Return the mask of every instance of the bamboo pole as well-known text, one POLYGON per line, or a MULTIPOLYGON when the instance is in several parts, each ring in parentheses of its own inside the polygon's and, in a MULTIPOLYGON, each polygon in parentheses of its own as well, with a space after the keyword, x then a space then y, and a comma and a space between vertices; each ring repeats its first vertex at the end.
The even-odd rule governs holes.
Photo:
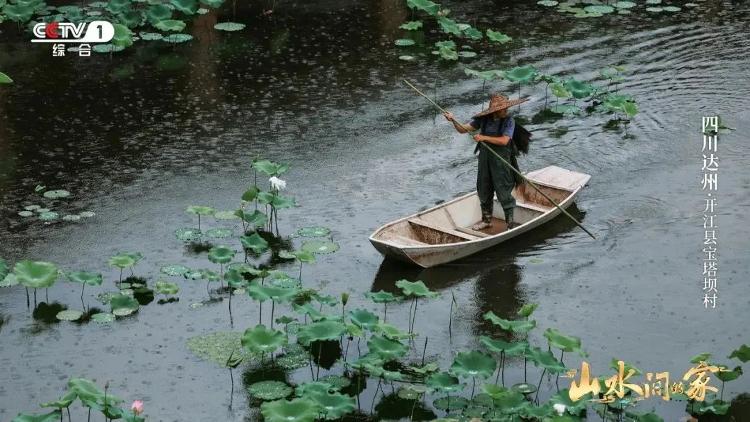
MULTIPOLYGON (((520 172, 487 145, 483 142, 479 142, 480 145, 485 148, 505 165, 518 175, 528 184, 544 197, 585 232, 594 239, 596 239, 595 235, 587 229, 576 219, 539 188, 539 187, 520 172)), ((420 95, 426 99, 442 112, 447 113, 448 111, 443 108, 423 93, 417 88, 404 78, 403 80, 405 84, 406 84, 420 95)))

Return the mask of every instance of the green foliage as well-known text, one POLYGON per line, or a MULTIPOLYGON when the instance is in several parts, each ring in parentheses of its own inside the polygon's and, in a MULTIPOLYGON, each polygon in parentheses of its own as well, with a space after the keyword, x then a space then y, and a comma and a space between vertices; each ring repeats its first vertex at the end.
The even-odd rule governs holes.
POLYGON ((283 332, 276 330, 268 329, 263 325, 258 325, 251 329, 247 329, 244 333, 241 339, 241 344, 246 350, 252 353, 273 353, 287 343, 287 337, 283 332))
POLYGON ((14 275, 17 281, 24 286, 30 288, 48 288, 54 284, 58 276, 58 270, 56 266, 49 262, 24 260, 17 263, 14 267, 14 275))
POLYGON ((246 25, 241 23, 229 22, 222 22, 214 25, 214 28, 218 30, 230 32, 239 31, 245 28, 246 25))

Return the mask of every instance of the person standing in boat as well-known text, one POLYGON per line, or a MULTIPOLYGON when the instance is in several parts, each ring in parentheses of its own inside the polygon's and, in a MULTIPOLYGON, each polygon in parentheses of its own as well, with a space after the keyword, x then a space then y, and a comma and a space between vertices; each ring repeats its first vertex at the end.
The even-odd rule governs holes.
MULTIPOLYGON (((475 115, 469 123, 460 123, 451 112, 444 113, 445 118, 452 123, 459 133, 465 133, 480 130, 478 134, 473 135, 474 142, 483 142, 510 163, 515 154, 514 147, 511 141, 514 135, 515 123, 512 117, 508 115, 508 108, 524 102, 529 98, 511 100, 501 94, 492 94, 488 108, 475 115)), ((477 189, 482 215, 482 220, 473 226, 472 230, 483 230, 491 227, 491 219, 493 211, 493 194, 496 194, 503 209, 508 229, 515 227, 513 220, 513 211, 516 204, 515 199, 511 193, 516 183, 513 171, 489 152, 477 144, 475 151, 479 150, 478 160, 477 189)))

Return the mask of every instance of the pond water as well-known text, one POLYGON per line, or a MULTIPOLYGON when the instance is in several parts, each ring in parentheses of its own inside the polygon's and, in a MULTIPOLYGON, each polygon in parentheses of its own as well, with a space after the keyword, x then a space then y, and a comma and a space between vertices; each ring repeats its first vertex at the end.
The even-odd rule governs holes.
MULTIPOLYGON (((693 355, 709 350, 721 361, 748 338, 748 269, 750 178, 741 142, 750 127, 750 41, 747 37, 750 12, 748 4, 709 0, 675 15, 640 13, 578 20, 527 1, 507 3, 485 1, 443 2, 453 13, 482 28, 495 28, 515 38, 511 45, 477 47, 478 59, 461 62, 475 70, 531 64, 543 72, 598 82, 598 71, 613 64, 627 67, 620 90, 637 98, 641 113, 627 126, 606 124, 611 117, 598 114, 531 121, 535 141, 520 166, 527 170, 556 165, 593 175, 574 212, 599 237, 595 241, 563 218, 497 248, 442 267, 423 270, 383 260, 366 238, 379 225, 474 189, 476 168, 472 145, 400 82, 407 77, 465 120, 484 107, 489 91, 516 92, 506 81, 488 87, 464 75, 462 64, 439 63, 427 48, 414 48, 415 62, 400 61, 392 42, 405 34, 397 27, 411 16, 403 0, 276 3, 272 18, 260 17, 261 3, 199 17, 191 28, 195 41, 177 46, 140 45, 114 56, 52 58, 48 48, 31 44, 10 25, 1 28, 0 70, 14 77, 15 84, 0 88, 0 255, 11 262, 26 258, 53 261, 63 269, 101 271, 110 290, 119 274, 106 260, 119 251, 141 251, 145 256, 135 273, 155 281, 161 265, 180 264, 195 268, 213 268, 204 255, 184 248, 172 232, 196 223, 183 209, 196 203, 232 210, 253 178, 249 160, 257 156, 290 163, 287 191, 302 207, 279 212, 282 235, 311 224, 329 227, 342 249, 304 268, 304 283, 334 295, 351 292, 349 308, 365 307, 380 312, 362 294, 367 291, 391 290, 398 279, 422 280, 442 296, 420 304, 416 321, 418 360, 425 335, 427 357, 448 366, 455 351, 479 348, 478 336, 498 333, 482 316, 487 310, 510 319, 524 303, 538 303, 538 327, 530 340, 543 346, 542 330, 550 326, 581 339, 595 373, 607 372, 611 358, 620 358, 648 371, 685 372, 693 355), (701 116, 715 114, 735 130, 720 135, 719 242, 721 272, 717 309, 703 309, 702 266, 701 116), (62 209, 97 213, 84 221, 46 224, 17 216, 24 205, 42 202, 33 192, 36 184, 72 191, 73 198, 52 203, 62 209), (223 19, 249 23, 245 31, 221 34, 211 27, 223 19), (453 294, 457 304, 449 339, 448 312, 453 294)), ((32 318, 23 288, 0 289, 0 420, 9 420, 20 411, 36 411, 39 403, 59 397, 69 377, 82 376, 106 383, 121 397, 144 399, 149 420, 174 421, 250 420, 256 418, 237 375, 232 410, 228 371, 194 357, 184 345, 189 337, 229 328, 225 305, 188 306, 206 298, 205 284, 180 280, 179 303, 145 305, 138 314, 111 325, 48 323, 32 318)), ((258 308, 245 296, 233 304, 236 331, 256 324, 258 308)), ((50 299, 76 309, 80 292, 76 286, 60 281, 49 293, 50 299)), ((533 99, 514 112, 529 120, 544 107, 544 86, 522 88, 533 99)), ((649 400, 640 409, 655 409, 669 421, 683 417, 683 404, 649 400)), ((405 329, 409 303, 389 307, 389 320, 405 329)), ((750 390, 750 377, 726 384, 725 398, 750 390)), ((506 369, 505 379, 521 380, 524 365, 513 360, 506 369)), ((361 399, 367 408, 376 388, 372 379, 361 399)), ((93 296, 106 288, 93 288, 86 304, 101 307, 93 296)), ((209 219, 206 227, 239 226, 209 219)), ((581 358, 571 355, 565 363, 577 367, 581 358)), ((305 367, 289 379, 305 380, 305 367)), ((281 266, 294 275, 296 264, 281 266)), ((430 44, 441 35, 427 33, 430 44)))

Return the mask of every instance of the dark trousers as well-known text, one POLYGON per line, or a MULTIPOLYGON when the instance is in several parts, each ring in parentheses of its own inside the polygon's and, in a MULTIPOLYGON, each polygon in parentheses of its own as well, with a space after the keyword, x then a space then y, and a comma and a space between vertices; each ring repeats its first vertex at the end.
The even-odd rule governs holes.
MULTIPOLYGON (((481 207, 483 221, 489 222, 492 215, 493 207, 493 194, 496 194, 504 212, 506 222, 513 222, 513 213, 516 203, 515 199, 511 193, 515 185, 515 181, 513 173, 508 167, 484 148, 480 148, 478 160, 477 189, 481 207)), ((493 149, 509 162, 510 160, 510 149, 505 147, 494 147, 493 149)))

